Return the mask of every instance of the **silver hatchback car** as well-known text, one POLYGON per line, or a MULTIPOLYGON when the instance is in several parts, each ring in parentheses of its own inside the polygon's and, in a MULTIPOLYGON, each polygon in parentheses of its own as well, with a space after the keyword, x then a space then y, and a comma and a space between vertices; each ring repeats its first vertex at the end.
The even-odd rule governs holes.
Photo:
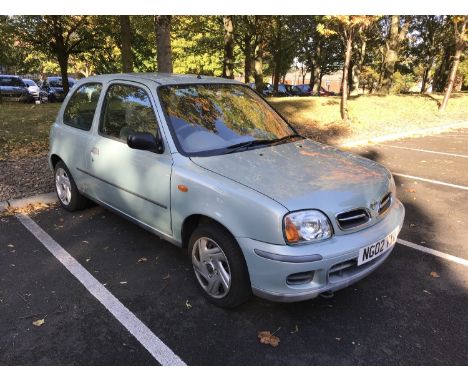
POLYGON ((303 138, 288 123, 248 86, 232 80, 201 76, 158 74, 115 74, 91 77, 79 81, 67 96, 50 133, 50 165, 54 172, 57 195, 63 208, 72 211, 85 207, 89 200, 95 201, 176 245, 187 249, 198 285, 208 299, 219 306, 233 307, 246 301, 252 294, 275 301, 297 301, 309 299, 344 288, 368 275, 384 262, 393 248, 404 219, 404 207, 396 197, 394 180, 388 170, 373 161, 303 138))

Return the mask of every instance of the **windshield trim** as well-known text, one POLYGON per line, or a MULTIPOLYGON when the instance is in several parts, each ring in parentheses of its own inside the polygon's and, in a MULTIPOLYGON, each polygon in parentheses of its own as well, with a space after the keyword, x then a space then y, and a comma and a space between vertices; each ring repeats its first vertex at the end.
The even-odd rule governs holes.
MULTIPOLYGON (((296 134, 300 135, 294 127, 286 120, 284 116, 280 113, 267 102, 264 97, 254 90, 247 84, 242 83, 218 81, 202 82, 198 83, 194 82, 189 82, 160 85, 156 89, 158 101, 163 112, 164 118, 169 129, 173 141, 177 149, 178 153, 186 157, 205 157, 231 154, 241 152, 241 151, 228 151, 224 148, 202 151, 195 153, 188 153, 182 148, 170 118, 166 111, 166 108, 161 101, 160 93, 160 89, 168 87, 207 85, 220 85, 243 86, 256 93, 264 104, 280 117, 292 131, 292 134, 296 134)), ((253 150, 270 146, 266 143, 261 145, 249 147, 242 151, 253 150)), ((283 142, 277 143, 278 144, 290 143, 287 139, 283 142)), ((275 144, 273 140, 271 144, 275 144)))

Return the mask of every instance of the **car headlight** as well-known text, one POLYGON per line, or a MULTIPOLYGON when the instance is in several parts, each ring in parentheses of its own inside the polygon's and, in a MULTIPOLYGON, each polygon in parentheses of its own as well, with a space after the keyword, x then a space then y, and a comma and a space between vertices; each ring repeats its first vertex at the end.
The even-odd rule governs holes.
POLYGON ((286 215, 283 220, 283 230, 285 239, 288 244, 314 242, 326 239, 332 237, 332 228, 327 217, 321 212, 317 210, 305 210, 301 211, 293 212, 286 215))

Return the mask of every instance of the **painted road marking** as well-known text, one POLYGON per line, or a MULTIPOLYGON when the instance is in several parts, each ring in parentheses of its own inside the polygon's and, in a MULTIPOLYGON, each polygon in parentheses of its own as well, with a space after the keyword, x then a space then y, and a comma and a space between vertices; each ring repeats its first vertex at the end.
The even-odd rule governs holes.
POLYGON ((457 154, 435 151, 423 149, 418 149, 414 148, 404 147, 392 145, 380 144, 379 146, 394 148, 406 150, 417 151, 422 152, 435 154, 442 155, 451 156, 455 157, 468 158, 468 155, 457 154))
POLYGON ((420 251, 436 256, 444 259, 450 261, 463 265, 468 267, 468 260, 457 257, 446 253, 442 252, 410 242, 401 239, 397 239, 397 243, 401 244, 420 251))
POLYGON ((418 180, 430 183, 447 186, 449 187, 456 188, 464 190, 468 190, 468 186, 458 185, 444 182, 430 179, 413 176, 404 174, 398 173, 393 172, 393 176, 394 175, 401 177, 418 180))
POLYGON ((185 366, 186 364, 166 345, 142 322, 130 311, 74 258, 26 214, 19 214, 15 216, 52 254, 106 309, 131 333, 154 358, 158 362, 162 365, 177 366, 185 366))

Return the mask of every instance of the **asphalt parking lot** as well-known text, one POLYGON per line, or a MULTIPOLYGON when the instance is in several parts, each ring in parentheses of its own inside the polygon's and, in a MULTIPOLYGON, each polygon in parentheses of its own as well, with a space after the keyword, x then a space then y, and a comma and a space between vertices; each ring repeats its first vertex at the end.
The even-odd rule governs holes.
POLYGON ((149 365, 183 363, 190 365, 468 365, 468 240, 465 233, 468 220, 468 129, 461 129, 434 136, 401 140, 352 149, 356 152, 382 163, 394 172, 400 198, 406 207, 406 220, 399 241, 389 259, 372 275, 327 299, 322 298, 294 304, 274 303, 255 298, 235 310, 224 310, 207 303, 196 288, 189 259, 183 251, 98 206, 76 213, 69 213, 59 208, 53 208, 31 215, 32 220, 45 232, 53 251, 63 253, 63 262, 89 281, 86 287, 23 224, 26 218, 4 217, 0 223, 0 365, 63 365, 149 365), (278 348, 259 343, 257 332, 265 330, 273 332, 281 339, 278 348), (42 318, 44 322, 40 327, 32 324, 42 318))

